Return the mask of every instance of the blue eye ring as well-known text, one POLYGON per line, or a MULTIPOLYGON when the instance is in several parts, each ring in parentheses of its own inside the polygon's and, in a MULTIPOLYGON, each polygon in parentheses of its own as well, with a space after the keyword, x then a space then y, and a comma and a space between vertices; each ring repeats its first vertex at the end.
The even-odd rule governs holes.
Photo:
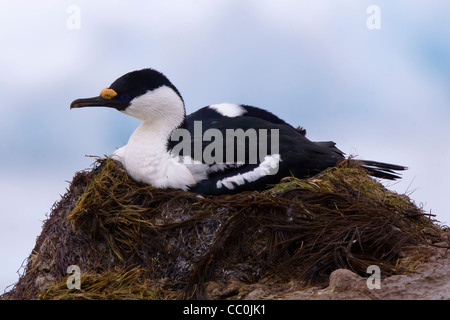
POLYGON ((129 99, 129 95, 127 94, 121 94, 120 96, 120 100, 125 101, 127 101, 129 99))

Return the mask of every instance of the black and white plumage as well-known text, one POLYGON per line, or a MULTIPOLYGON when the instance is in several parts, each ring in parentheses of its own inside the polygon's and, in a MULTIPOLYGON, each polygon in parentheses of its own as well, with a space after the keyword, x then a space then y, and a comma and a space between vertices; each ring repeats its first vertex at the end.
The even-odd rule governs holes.
MULTIPOLYGON (((306 138, 304 130, 296 129, 270 112, 251 106, 227 103, 206 106, 186 117, 184 102, 177 88, 161 73, 150 68, 128 73, 113 82, 110 87, 102 90, 100 96, 86 99, 78 99, 72 102, 71 108, 94 106, 112 107, 143 122, 129 138, 128 144, 118 149, 112 154, 112 158, 122 163, 128 174, 136 181, 146 183, 159 188, 175 188, 212 195, 236 193, 247 190, 261 190, 279 182, 283 177, 292 176, 303 178, 316 174, 343 161, 345 155, 336 147, 334 142, 313 142, 306 138), (207 150, 211 156, 216 157, 218 149, 211 151, 211 143, 217 139, 220 134, 225 137, 230 130, 243 130, 243 132, 266 132, 256 136, 255 154, 259 154, 261 141, 267 138, 265 156, 250 160, 250 150, 246 142, 250 142, 251 137, 247 137, 240 145, 246 152, 243 159, 238 157, 238 142, 232 146, 234 150, 232 159, 222 157, 222 161, 208 162, 202 157, 207 150), (175 140, 173 134, 181 130, 189 133, 191 149, 181 155, 175 152, 180 141, 175 140), (215 132, 216 136, 205 139, 206 132, 215 132), (276 148, 270 143, 276 139, 276 148)), ((366 168, 375 177, 394 179, 399 177, 394 171, 407 169, 403 166, 360 160, 366 168)))

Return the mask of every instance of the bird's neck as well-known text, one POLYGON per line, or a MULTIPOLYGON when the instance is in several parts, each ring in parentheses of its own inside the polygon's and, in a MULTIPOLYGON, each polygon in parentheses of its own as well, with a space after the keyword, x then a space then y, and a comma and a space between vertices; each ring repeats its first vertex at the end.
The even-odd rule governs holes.
POLYGON ((141 147, 150 152, 156 152, 158 155, 167 150, 167 144, 172 132, 184 122, 185 116, 184 104, 181 98, 173 92, 173 89, 163 86, 136 99, 124 112, 134 117, 141 120, 142 124, 138 127, 130 138, 130 142, 137 140, 141 147))
POLYGON ((145 138, 150 140, 154 142, 155 146, 158 145, 167 145, 167 142, 171 135, 174 130, 182 123, 182 119, 179 121, 171 121, 153 120, 149 120, 143 121, 139 127, 135 131, 132 135, 136 134, 141 136, 145 136, 145 138))
POLYGON ((161 119, 155 119, 153 120, 147 120, 142 122, 142 123, 134 132, 130 137, 127 146, 128 148, 132 149, 134 154, 129 154, 128 157, 141 157, 144 159, 152 159, 164 161, 163 157, 169 154, 167 148, 167 144, 173 130, 177 129, 179 122, 162 121, 161 119))
POLYGON ((167 187, 185 189, 189 186, 196 183, 190 171, 182 164, 178 162, 170 153, 167 148, 167 143, 173 130, 177 128, 182 121, 163 121, 154 119, 145 121, 139 126, 131 136, 128 143, 118 155, 124 157, 118 160, 125 166, 128 173, 134 180, 152 185, 156 187, 167 187))

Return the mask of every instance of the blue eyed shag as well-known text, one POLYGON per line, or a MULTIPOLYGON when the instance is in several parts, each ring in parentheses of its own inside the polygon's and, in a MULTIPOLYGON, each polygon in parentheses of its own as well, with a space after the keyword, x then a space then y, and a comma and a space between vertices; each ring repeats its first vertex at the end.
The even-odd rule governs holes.
MULTIPOLYGON (((229 194, 253 190, 263 190, 279 182, 283 178, 289 176, 304 178, 312 176, 345 160, 344 154, 336 147, 334 142, 312 142, 306 136, 306 131, 301 128, 295 128, 270 112, 252 106, 228 103, 224 103, 207 106, 187 116, 183 99, 180 93, 164 74, 152 69, 144 69, 125 74, 116 80, 107 88, 103 89, 98 97, 74 100, 69 108, 94 107, 112 107, 143 122, 134 132, 126 145, 116 150, 111 157, 122 164, 129 176, 138 182, 146 183, 158 188, 172 188, 213 195, 229 194)), ((359 160, 371 176, 393 180, 399 178, 397 171, 405 170, 407 167, 373 161, 359 160)))

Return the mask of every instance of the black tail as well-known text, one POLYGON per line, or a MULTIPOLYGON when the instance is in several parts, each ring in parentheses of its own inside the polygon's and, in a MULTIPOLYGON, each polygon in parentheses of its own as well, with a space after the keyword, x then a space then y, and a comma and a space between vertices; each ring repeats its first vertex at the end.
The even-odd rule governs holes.
POLYGON ((356 160, 361 163, 361 166, 369 172, 373 176, 379 178, 387 179, 392 180, 400 179, 400 175, 395 171, 403 171, 408 169, 408 167, 391 164, 374 161, 366 160, 356 160))

